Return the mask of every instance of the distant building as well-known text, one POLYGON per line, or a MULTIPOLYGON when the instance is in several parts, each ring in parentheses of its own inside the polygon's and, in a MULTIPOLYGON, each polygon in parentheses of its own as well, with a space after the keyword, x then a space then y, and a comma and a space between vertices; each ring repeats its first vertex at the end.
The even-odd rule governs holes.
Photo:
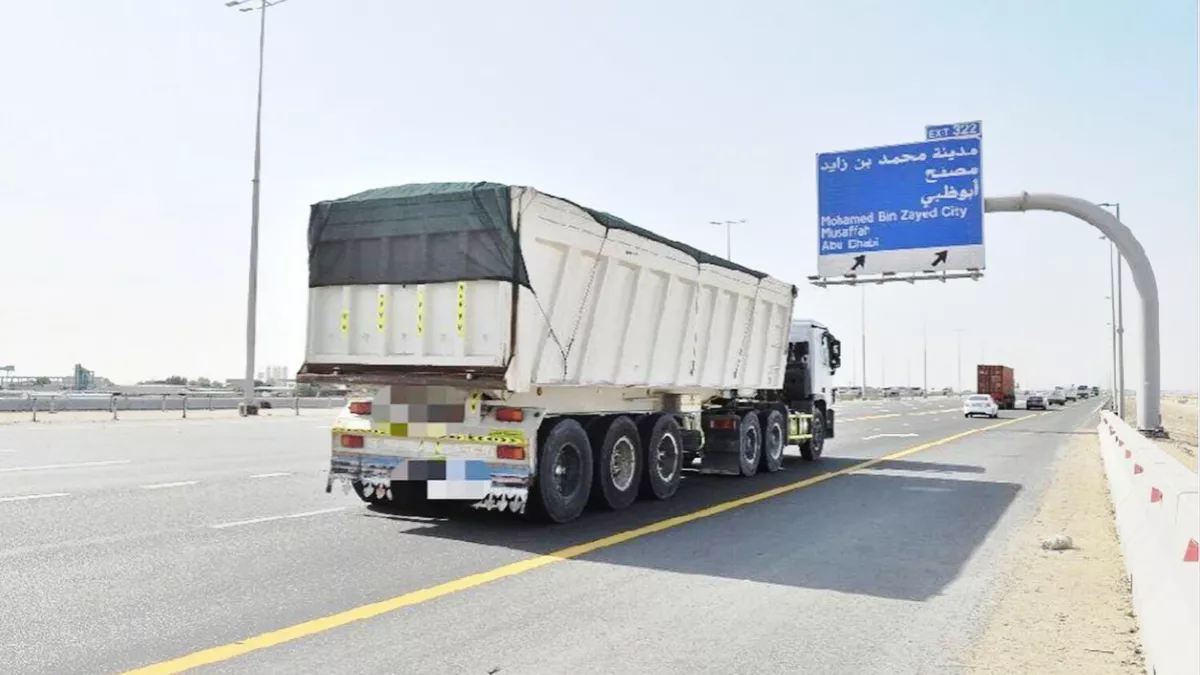
POLYGON ((291 379, 289 369, 286 365, 270 365, 266 367, 265 377, 261 378, 267 383, 273 385, 291 379))

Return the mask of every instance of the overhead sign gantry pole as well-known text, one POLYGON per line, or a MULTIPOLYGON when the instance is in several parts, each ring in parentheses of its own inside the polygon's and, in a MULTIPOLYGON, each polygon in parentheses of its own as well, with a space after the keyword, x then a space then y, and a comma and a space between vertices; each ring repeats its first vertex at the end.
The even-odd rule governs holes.
POLYGON ((1094 203, 1065 195, 1024 193, 1013 197, 983 198, 981 122, 926 126, 926 140, 920 142, 821 154, 817 155, 818 199, 818 275, 809 279, 816 287, 981 278, 984 268, 983 213, 988 212, 1052 211, 1070 214, 1096 227, 1113 242, 1128 265, 1142 301, 1143 345, 1143 379, 1137 395, 1138 428, 1148 435, 1162 436, 1160 401, 1159 305, 1156 278, 1143 247, 1117 217, 1094 203))
POLYGON ((1143 341, 1142 346, 1143 375, 1137 396, 1137 421, 1139 430, 1148 435, 1163 436, 1161 420, 1161 376, 1159 301, 1156 278, 1152 266, 1144 249, 1128 228, 1109 211, 1089 201, 1064 195, 1044 193, 1034 194, 1024 192, 1017 196, 986 198, 985 205, 986 212, 1019 212, 1036 210, 1066 213, 1092 225, 1113 242, 1128 266, 1141 300, 1143 341))

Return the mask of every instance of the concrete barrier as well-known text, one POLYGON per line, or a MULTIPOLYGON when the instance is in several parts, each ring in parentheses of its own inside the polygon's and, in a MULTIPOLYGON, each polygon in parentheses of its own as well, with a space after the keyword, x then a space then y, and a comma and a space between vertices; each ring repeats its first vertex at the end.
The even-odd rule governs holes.
MULTIPOLYGON (((106 411, 112 413, 114 419, 119 419, 120 412, 133 411, 174 411, 183 418, 192 411, 236 410, 242 399, 236 395, 165 395, 161 394, 98 396, 58 395, 47 394, 24 397, 0 397, 0 413, 26 413, 33 422, 42 417, 62 412, 85 411, 106 411)), ((269 404, 272 410, 292 410, 298 414, 301 409, 328 409, 339 408, 345 405, 346 399, 341 397, 272 397, 259 399, 260 403, 269 404)))
POLYGON ((1200 672, 1200 653, 1196 642, 1200 629, 1200 557, 1197 541, 1200 537, 1200 493, 1197 488, 1197 475, 1112 413, 1104 412, 1098 429, 1102 454, 1115 512, 1115 518, 1130 582, 1148 674, 1157 675, 1193 675, 1200 672))

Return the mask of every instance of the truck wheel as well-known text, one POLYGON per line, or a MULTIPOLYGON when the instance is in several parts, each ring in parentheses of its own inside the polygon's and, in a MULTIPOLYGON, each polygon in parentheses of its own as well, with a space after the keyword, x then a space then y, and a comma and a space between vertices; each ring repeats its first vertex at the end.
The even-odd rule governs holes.
POLYGON ((820 458, 823 452, 824 438, 824 414, 822 408, 814 408, 811 426, 811 438, 801 443, 800 448, 802 458, 807 461, 814 461, 820 458))
POLYGON ((759 423, 757 412, 747 412, 742 418, 739 431, 740 438, 739 449, 739 463, 741 474, 748 477, 756 474, 761 460, 763 445, 762 429, 759 423))
POLYGON ((554 423, 546 433, 540 435, 537 471, 530 502, 534 515, 553 523, 565 523, 576 519, 587 505, 591 489, 593 466, 592 449, 587 434, 578 421, 565 417, 554 423))
POLYGON ((589 437, 595 460, 591 498, 593 504, 615 510, 626 508, 636 499, 643 467, 643 454, 637 426, 626 415, 597 421, 589 430, 589 437))
POLYGON ((641 494, 646 497, 661 500, 671 499, 677 491, 681 482, 683 463, 683 445, 681 429, 676 419, 670 415, 659 415, 645 418, 638 423, 646 459, 644 472, 641 477, 641 494))
POLYGON ((777 472, 782 468, 784 449, 786 445, 786 434, 783 415, 778 409, 759 412, 759 421, 763 437, 762 450, 761 468, 769 473, 777 472))

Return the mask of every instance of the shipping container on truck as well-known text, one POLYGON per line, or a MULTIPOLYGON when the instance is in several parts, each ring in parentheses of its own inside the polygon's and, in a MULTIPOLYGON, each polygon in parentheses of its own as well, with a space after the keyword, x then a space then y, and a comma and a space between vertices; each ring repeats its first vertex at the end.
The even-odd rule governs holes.
POLYGON ((1016 397, 1014 371, 1011 367, 1000 365, 979 365, 977 371, 977 393, 991 395, 1001 409, 1014 410, 1016 403, 1016 397))
POLYGON ((329 486, 340 480, 367 502, 399 506, 427 500, 464 500, 482 508, 534 514, 553 522, 573 521, 589 503, 608 510, 625 508, 638 498, 665 500, 676 494, 684 468, 743 476, 780 470, 785 446, 796 444, 803 459, 817 460, 834 431, 832 376, 840 365, 840 343, 824 324, 794 317, 795 286, 671 240, 610 215, 530 188, 489 183, 437 183, 381 188, 312 206, 309 229, 309 307, 306 355, 299 381, 376 387, 374 395, 351 401, 334 424, 329 486))

